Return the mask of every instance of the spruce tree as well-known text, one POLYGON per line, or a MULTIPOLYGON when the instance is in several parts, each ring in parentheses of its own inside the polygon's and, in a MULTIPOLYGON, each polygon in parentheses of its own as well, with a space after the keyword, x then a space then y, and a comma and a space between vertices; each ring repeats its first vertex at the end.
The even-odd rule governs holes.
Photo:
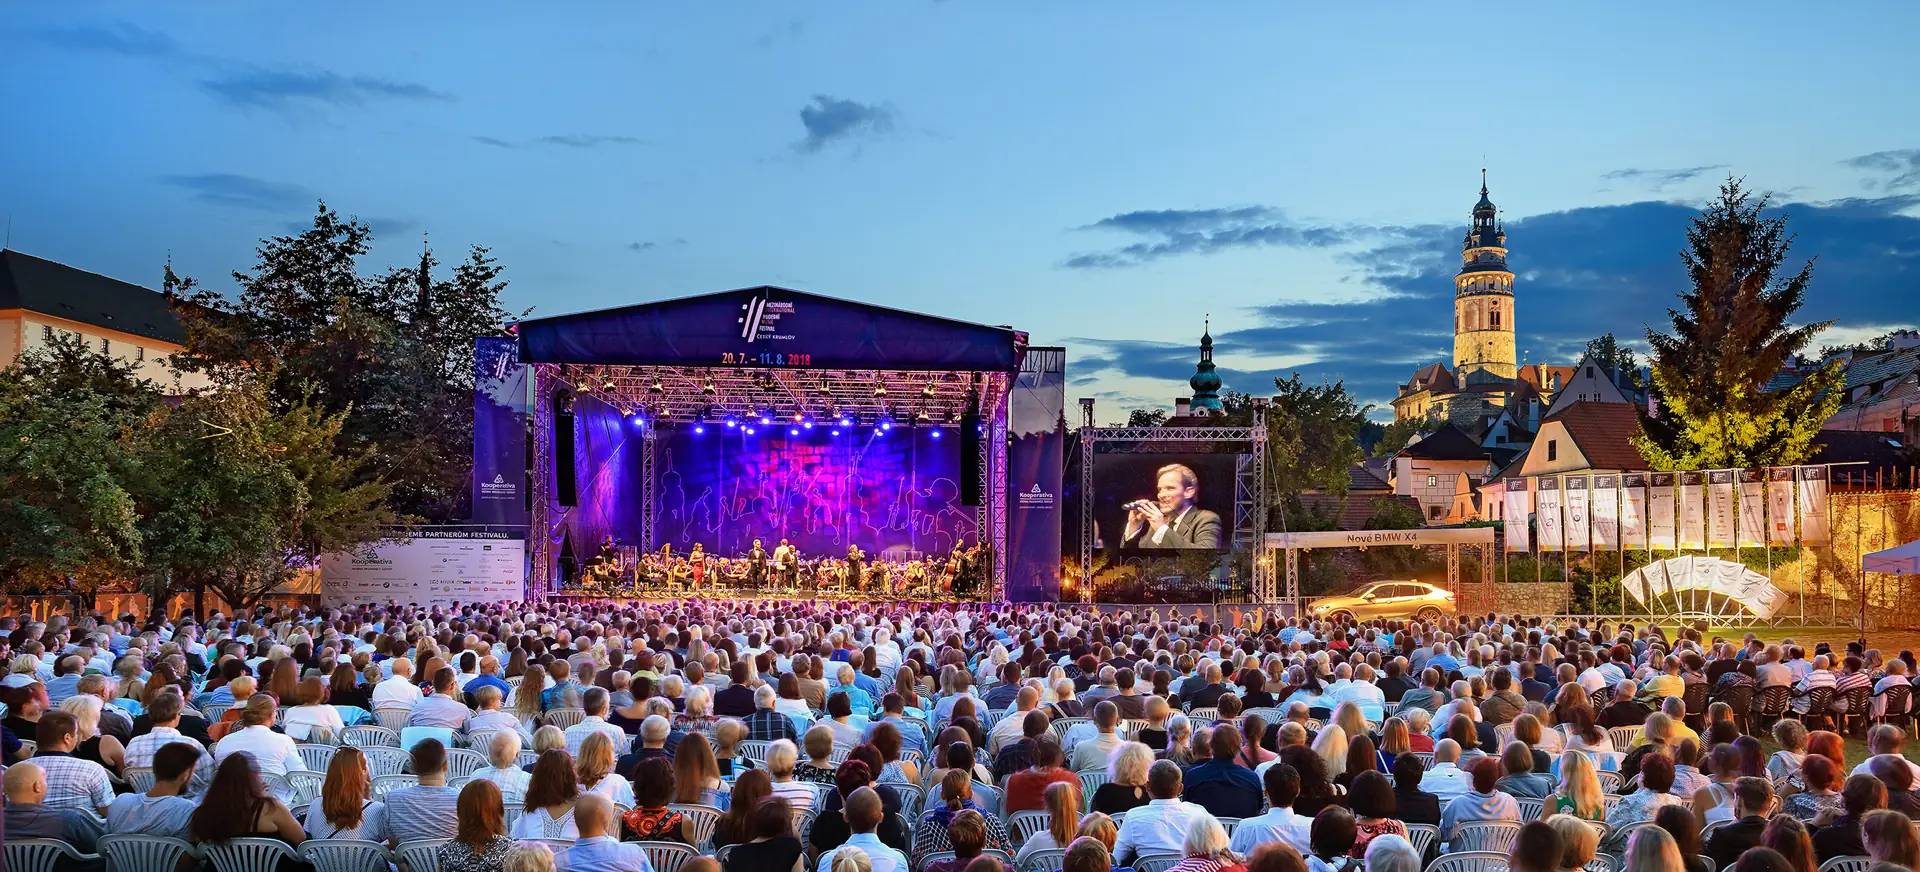
POLYGON ((1805 461, 1822 423, 1840 405, 1842 374, 1836 364, 1825 365, 1792 385, 1768 390, 1770 380, 1831 321, 1793 325, 1787 320, 1802 306, 1812 273, 1812 260, 1790 275, 1781 271, 1793 239, 1784 216, 1764 217, 1767 200, 1744 191, 1738 180, 1729 179, 1702 213, 1691 221, 1681 256, 1691 282, 1679 309, 1669 309, 1673 333, 1649 332, 1655 407, 1651 417, 1642 409, 1642 427, 1634 443, 1653 468, 1661 470, 1788 465, 1805 461))

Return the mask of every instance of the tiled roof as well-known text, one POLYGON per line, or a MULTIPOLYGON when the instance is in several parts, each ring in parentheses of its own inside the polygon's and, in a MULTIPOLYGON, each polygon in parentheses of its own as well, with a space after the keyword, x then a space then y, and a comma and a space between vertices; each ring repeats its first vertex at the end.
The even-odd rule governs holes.
POLYGON ((1349 480, 1348 488, 1350 492, 1359 491, 1382 491, 1391 490, 1389 484, 1369 467, 1363 464, 1356 464, 1348 468, 1349 480))
POLYGON ((164 295, 157 291, 12 250, 0 249, 0 309, 20 309, 182 346, 187 336, 164 295))
POLYGON ((1452 390, 1457 385, 1452 373, 1443 362, 1436 362, 1416 371, 1402 389, 1410 391, 1424 389, 1434 391, 1452 390))
POLYGON ((1343 499, 1329 494, 1310 492, 1301 494, 1300 501, 1303 506, 1316 511, 1333 511, 1336 516, 1336 529, 1346 531, 1366 529, 1368 520, 1376 514, 1375 501, 1388 500, 1403 504, 1416 513, 1424 514, 1419 501, 1412 496, 1398 495, 1376 491, 1351 492, 1343 499))
POLYGON ((1483 460, 1488 456, 1489 450, 1479 445, 1477 441, 1454 426, 1446 426, 1401 450, 1401 454, 1408 457, 1430 460, 1483 460))
POLYGON ((1549 416, 1546 420, 1560 422, 1594 469, 1642 470, 1650 468, 1631 442, 1631 437, 1639 430, 1638 409, 1632 404, 1578 401, 1549 416))

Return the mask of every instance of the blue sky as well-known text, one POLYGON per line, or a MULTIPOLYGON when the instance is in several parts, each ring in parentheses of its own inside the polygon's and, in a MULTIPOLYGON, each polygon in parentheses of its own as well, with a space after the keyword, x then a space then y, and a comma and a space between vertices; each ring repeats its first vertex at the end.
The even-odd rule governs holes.
POLYGON ((1517 278, 1519 343, 1529 361, 1568 363, 1585 340, 1606 330, 1637 338, 1673 303, 1685 217, 1729 173, 1775 195, 1800 233, 1797 254, 1820 256, 1807 317, 1837 319, 1833 339, 1857 338, 1920 322, 1920 54, 1920 6, 1890 3, 1821 8, 1779 3, 1626 3, 1585 10, 1383 4, 1364 14, 1337 5, 952 2, 827 4, 12 4, 0 29, 0 203, 15 248, 155 287, 163 260, 217 287, 250 262, 256 240, 306 222, 316 198, 371 222, 380 237, 370 267, 410 261, 425 231, 445 258, 474 243, 491 246, 508 270, 510 303, 547 315, 765 283, 1022 328, 1038 343, 1067 345, 1074 394, 1099 397, 1102 421, 1184 394, 1203 314, 1211 313, 1227 387, 1260 391, 1288 372, 1344 379, 1361 398, 1382 404, 1415 366, 1448 356, 1455 255, 1484 165, 1507 224, 1517 278))

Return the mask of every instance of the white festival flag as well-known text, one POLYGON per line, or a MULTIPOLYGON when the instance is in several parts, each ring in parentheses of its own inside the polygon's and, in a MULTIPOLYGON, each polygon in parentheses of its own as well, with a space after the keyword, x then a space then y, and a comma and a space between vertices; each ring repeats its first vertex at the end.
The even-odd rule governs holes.
POLYGON ((1504 505, 1504 529, 1507 551, 1530 551, 1529 518, 1531 510, 1531 496, 1528 486, 1528 479, 1521 477, 1507 478, 1504 505))
POLYGON ((1619 529, 1619 507, 1617 497, 1618 475, 1593 475, 1590 502, 1593 536, 1593 548, 1597 551, 1611 551, 1620 549, 1619 529))
POLYGON ((1766 530, 1764 515, 1764 481, 1767 470, 1760 468, 1750 468, 1738 470, 1738 546, 1743 547, 1758 547, 1765 544, 1766 530))
POLYGON ((1572 475, 1563 477, 1562 497, 1565 508, 1566 524, 1564 535, 1565 544, 1568 551, 1583 552, 1589 550, 1590 530, 1588 475, 1572 475))
POLYGON ((1800 519, 1800 540, 1802 544, 1822 544, 1828 540, 1827 506, 1828 467, 1823 466, 1803 466, 1797 468, 1798 490, 1798 508, 1800 519))
POLYGON ((1768 467, 1767 472, 1767 533, 1769 545, 1791 545, 1796 535, 1794 506, 1795 502, 1794 467, 1768 467))
POLYGON ((1539 551, 1562 551, 1562 527, 1558 478, 1551 476, 1535 478, 1537 488, 1536 517, 1538 527, 1539 551))
POLYGON ((1648 502, 1646 490, 1648 475, 1640 473, 1630 473, 1622 476, 1622 485, 1620 505, 1621 548, 1632 550, 1646 550, 1648 546, 1648 502))
POLYGON ((1700 471, 1685 471, 1678 473, 1679 481, 1677 506, 1678 516, 1678 548, 1685 550, 1699 550, 1705 546, 1705 516, 1704 493, 1705 474, 1700 471))
POLYGON ((1734 470, 1707 470, 1707 546, 1715 548, 1733 548, 1735 541, 1734 512, 1735 501, 1734 470))
POLYGON ((1650 473, 1647 503, 1647 513, 1650 543, 1649 548, 1658 551, 1676 551, 1675 473, 1667 472, 1650 473))

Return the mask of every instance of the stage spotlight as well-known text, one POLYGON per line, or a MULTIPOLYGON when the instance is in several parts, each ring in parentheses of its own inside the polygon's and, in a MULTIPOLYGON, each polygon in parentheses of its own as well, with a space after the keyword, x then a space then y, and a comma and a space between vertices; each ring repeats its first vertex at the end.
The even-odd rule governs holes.
POLYGON ((793 417, 794 423, 799 423, 803 421, 803 414, 799 412, 795 412, 793 417))
POLYGON ((923 396, 929 398, 933 397, 935 394, 935 386, 930 382, 924 388, 922 392, 923 396))
POLYGON ((881 421, 880 428, 883 431, 889 431, 892 429, 893 425, 891 421, 881 421))
POLYGON ((717 393, 717 388, 713 381, 708 380, 702 389, 703 393, 707 395, 713 395, 717 393))
POLYGON ((876 385, 873 393, 875 397, 885 397, 887 394, 887 388, 883 385, 876 385))
POLYGON ((799 431, 798 428, 789 427, 788 434, 791 436, 798 435, 799 431))
POLYGON ((728 415, 725 420, 725 425, 729 428, 734 428, 738 426, 738 421, 734 416, 728 415))
POLYGON ((841 436, 840 430, 836 428, 830 431, 831 436, 836 437, 841 436))
POLYGON ((704 435, 705 429, 703 424, 695 424, 693 430, 696 435, 704 435))
POLYGON ((843 427, 848 427, 852 426, 853 422, 851 418, 846 416, 841 416, 838 423, 843 427))
POLYGON ((931 437, 935 439, 941 439, 943 430, 937 427, 931 431, 931 437))
POLYGON ((810 418, 806 418, 803 423, 803 428, 811 430, 814 426, 814 421, 810 418))
POLYGON ((750 426, 744 429, 747 435, 753 435, 756 431, 754 427, 750 426))
POLYGON ((649 387, 652 393, 664 393, 664 387, 662 382, 656 378, 649 387))
POLYGON ((772 422, 771 416, 763 415, 760 420, 760 423, 764 426, 770 426, 772 422))
POLYGON ((629 408, 622 408, 621 411, 623 417, 633 417, 633 410, 629 408))

